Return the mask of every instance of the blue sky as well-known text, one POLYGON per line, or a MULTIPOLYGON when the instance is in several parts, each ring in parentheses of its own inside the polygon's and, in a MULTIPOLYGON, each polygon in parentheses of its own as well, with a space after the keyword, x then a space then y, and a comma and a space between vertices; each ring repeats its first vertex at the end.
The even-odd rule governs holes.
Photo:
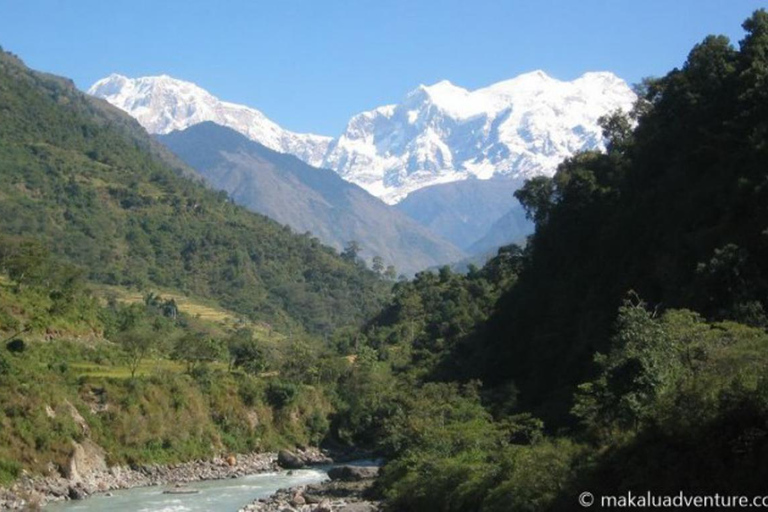
POLYGON ((71 77, 82 88, 113 72, 136 76, 164 73, 195 82, 225 100, 252 105, 288 129, 334 135, 342 131, 351 114, 396 101, 421 83, 430 84, 446 78, 471 90, 539 68, 559 79, 572 79, 587 71, 610 70, 632 83, 645 76, 657 76, 682 63, 691 47, 709 33, 726 34, 736 44, 742 36, 741 22, 756 9, 768 6, 768 1, 736 0, 528 0, 524 1, 314 0, 247 1, 157 0, 0 0, 0 46, 20 55, 31 67, 71 77))

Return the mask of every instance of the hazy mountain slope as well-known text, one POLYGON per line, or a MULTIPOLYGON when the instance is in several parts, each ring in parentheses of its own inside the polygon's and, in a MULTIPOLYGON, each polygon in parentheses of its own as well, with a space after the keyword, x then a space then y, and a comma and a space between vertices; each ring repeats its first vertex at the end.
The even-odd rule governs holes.
POLYGON ((333 169, 345 179, 357 184, 389 203, 396 203, 415 190, 431 185, 459 181, 472 177, 510 176, 521 180, 539 174, 552 175, 561 160, 579 150, 599 148, 602 144, 597 118, 613 110, 630 108, 636 96, 624 81, 609 72, 588 73, 570 82, 559 81, 538 70, 470 92, 446 81, 412 90, 400 104, 384 106, 353 116, 343 134, 331 141, 330 137, 296 134, 284 130, 255 109, 221 101, 195 85, 165 76, 131 79, 114 74, 94 84, 88 92, 107 100, 133 115, 152 133, 165 133, 207 120, 232 128, 272 149, 293 154, 314 166, 333 169))
POLYGON ((184 178, 157 155, 173 158, 132 119, 104 102, 78 92, 70 81, 29 70, 14 56, 0 52, 0 233, 38 238, 58 259, 78 265, 92 281, 143 288, 150 286, 167 287, 214 299, 248 317, 277 324, 299 324, 312 332, 327 332, 338 326, 352 324, 373 313, 387 287, 370 272, 340 258, 334 250, 228 201, 226 195, 184 178))
POLYGON ((533 223, 526 218, 525 212, 520 204, 516 200, 514 205, 508 212, 493 223, 483 236, 472 244, 466 251, 473 255, 478 254, 494 254, 499 247, 513 243, 520 245, 524 244, 527 236, 533 233, 534 229, 533 223))
POLYGON ((533 228, 529 223, 524 222, 524 214, 513 194, 521 184, 518 180, 501 177, 488 180, 469 179, 462 181, 425 187, 412 193, 399 203, 395 207, 437 234, 449 240, 464 250, 469 250, 472 245, 485 236, 492 227, 515 206, 514 212, 520 212, 521 218, 510 216, 507 220, 511 222, 508 233, 509 241, 523 237, 531 232, 533 228))
POLYGON ((398 270, 410 273, 432 266, 457 260, 464 255, 460 250, 436 236, 404 214, 387 205, 361 188, 342 179, 333 171, 313 168, 292 155, 278 153, 248 139, 234 130, 207 121, 182 131, 159 136, 159 140, 203 175, 212 186, 226 191, 240 204, 271 217, 301 232, 309 231, 325 243, 341 249, 350 240, 358 241, 363 249, 362 255, 368 259, 375 255, 381 256, 386 264, 394 264, 398 270))

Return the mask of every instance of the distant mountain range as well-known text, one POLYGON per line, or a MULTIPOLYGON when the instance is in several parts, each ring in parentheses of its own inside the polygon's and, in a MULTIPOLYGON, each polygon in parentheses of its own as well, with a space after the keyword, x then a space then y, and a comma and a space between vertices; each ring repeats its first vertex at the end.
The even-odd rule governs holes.
POLYGON ((598 117, 620 108, 629 109, 636 97, 626 83, 611 73, 588 73, 571 82, 561 82, 537 71, 470 92, 445 80, 431 86, 421 86, 408 94, 400 104, 381 107, 353 117, 342 135, 331 142, 321 165, 336 170, 345 179, 359 184, 389 203, 396 203, 413 191, 435 184, 459 181, 473 177, 485 179, 497 176, 506 176, 520 180, 540 174, 552 174, 563 159, 579 150, 601 147, 601 130, 597 124, 598 117))
POLYGON ((238 203, 290 226, 297 232, 310 232, 324 242, 340 249, 349 241, 356 240, 362 248, 361 256, 368 260, 378 254, 386 264, 394 264, 397 270, 409 274, 425 268, 458 260, 465 256, 463 252, 404 214, 371 195, 360 187, 344 180, 333 171, 311 167, 294 156, 277 152, 251 140, 233 130, 208 121, 180 131, 158 136, 159 140, 198 172, 214 187, 226 191, 238 203))
POLYGON ((477 177, 507 176, 522 179, 540 174, 552 174, 558 163, 578 150, 602 147, 601 131, 597 123, 598 117, 618 109, 629 109, 636 96, 624 81, 609 72, 587 73, 572 82, 558 81, 539 70, 474 91, 469 91, 445 81, 429 86, 420 86, 406 95, 402 103, 384 106, 353 116, 343 134, 334 139, 318 135, 298 134, 283 129, 256 109, 222 101, 196 85, 166 76, 130 78, 114 74, 95 83, 89 90, 90 94, 103 98, 134 116, 151 133, 162 134, 185 128, 203 121, 211 121, 233 129, 273 150, 293 154, 311 165, 335 170, 346 180, 357 184, 391 204, 400 201, 408 194, 423 187, 477 177))
MULTIPOLYGON (((569 82, 557 80, 538 70, 470 92, 447 81, 414 89, 398 104, 381 107, 353 116, 343 134, 335 138, 318 135, 294 133, 284 129, 254 108, 222 101, 196 85, 166 76, 131 78, 114 74, 93 84, 88 93, 103 98, 135 117, 150 133, 165 134, 207 121, 228 127, 274 151, 291 154, 314 167, 331 169, 345 180, 367 190, 465 251, 488 250, 491 243, 508 243, 522 240, 531 228, 513 194, 525 179, 538 175, 552 175, 560 161, 578 151, 603 147, 599 117, 618 109, 629 110, 636 97, 625 81, 608 72, 591 72, 569 82)), ((243 160, 238 167, 238 180, 233 180, 234 161, 230 158, 226 177, 212 176, 213 168, 203 172, 210 182, 235 194, 239 201, 302 230, 309 229, 337 247, 340 239, 352 233, 345 227, 320 225, 321 215, 308 224, 310 206, 300 216, 294 207, 284 202, 267 207, 266 193, 246 184, 243 160), (259 197, 244 197, 248 190, 259 197)), ((456 251, 440 244, 429 249, 431 256, 414 260, 420 262, 456 251)), ((395 246, 383 241, 394 261, 402 261, 395 246)), ((384 257, 383 245, 368 247, 384 257)))

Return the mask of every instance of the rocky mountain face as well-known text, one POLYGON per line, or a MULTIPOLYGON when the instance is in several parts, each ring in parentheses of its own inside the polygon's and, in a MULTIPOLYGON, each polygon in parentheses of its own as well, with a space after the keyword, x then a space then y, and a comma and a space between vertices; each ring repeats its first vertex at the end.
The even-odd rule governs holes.
POLYGON ((159 140, 197 171, 214 187, 225 191, 238 203, 290 226, 297 232, 310 232, 324 243, 340 249, 351 240, 357 241, 362 249, 361 256, 370 261, 373 256, 380 256, 386 265, 393 264, 400 272, 413 273, 428 267, 455 261, 465 256, 462 251, 393 207, 374 197, 360 187, 345 181, 331 170, 314 168, 291 155, 279 153, 249 139, 232 129, 205 122, 186 129, 159 136, 159 140))
POLYGON ((534 224, 528 219, 522 206, 515 200, 512 207, 503 215, 496 220, 488 229, 483 236, 472 243, 466 250, 469 254, 476 255, 481 255, 494 256, 499 247, 514 243, 518 245, 524 245, 528 236, 534 232, 534 224))

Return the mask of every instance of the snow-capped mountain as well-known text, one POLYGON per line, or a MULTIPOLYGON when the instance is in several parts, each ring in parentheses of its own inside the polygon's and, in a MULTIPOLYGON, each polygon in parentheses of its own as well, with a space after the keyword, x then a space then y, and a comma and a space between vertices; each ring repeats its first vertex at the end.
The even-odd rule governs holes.
POLYGON ((636 96, 624 81, 609 72, 587 73, 572 82, 559 81, 539 70, 471 92, 444 80, 431 86, 420 86, 408 94, 401 103, 380 107, 353 117, 342 135, 336 138, 294 133, 283 129, 256 109, 221 101, 196 85, 165 76, 130 79, 120 75, 112 75, 94 84, 89 91, 133 115, 151 133, 166 133, 204 121, 211 121, 229 127, 274 150, 294 154, 311 165, 333 169, 348 181, 355 183, 391 204, 397 203, 411 192, 428 186, 476 177, 482 179, 501 176, 522 179, 540 174, 551 175, 562 160, 579 150, 602 147, 601 130, 597 124, 598 117, 618 109, 629 110, 636 96))
POLYGON ((396 203, 412 191, 431 185, 462 180, 473 176, 482 179, 500 176, 523 179, 540 174, 551 175, 562 160, 579 150, 602 147, 601 130, 597 123, 598 117, 618 109, 629 110, 636 96, 623 80, 608 72, 588 73, 571 82, 558 81, 539 70, 471 92, 445 81, 429 86, 421 86, 409 93, 400 104, 381 107, 352 117, 344 134, 332 142, 321 165, 336 170, 342 177, 359 185, 390 203, 396 203))
POLYGON ((133 79, 117 74, 113 74, 92 84, 87 93, 104 99, 133 116, 149 133, 164 134, 206 121, 211 121, 235 130, 273 150, 293 154, 306 161, 321 161, 332 137, 294 133, 282 128, 256 109, 220 100, 195 84, 170 77, 166 75, 133 79))

